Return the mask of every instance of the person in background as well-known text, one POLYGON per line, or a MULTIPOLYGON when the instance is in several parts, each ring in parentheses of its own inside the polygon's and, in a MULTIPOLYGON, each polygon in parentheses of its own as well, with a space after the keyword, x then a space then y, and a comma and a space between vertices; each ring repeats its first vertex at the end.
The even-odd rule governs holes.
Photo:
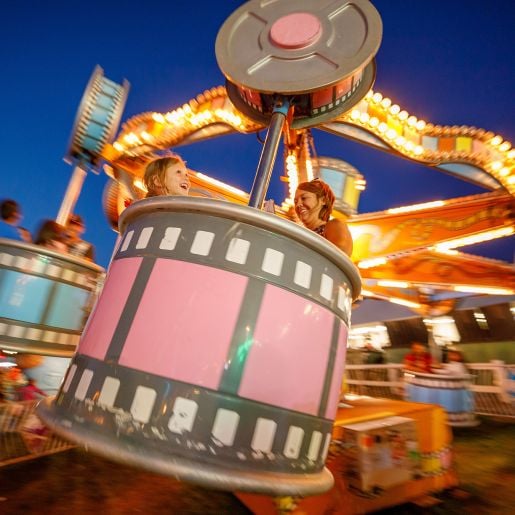
POLYGON ((172 156, 162 157, 154 160, 147 165, 144 175, 144 182, 147 189, 146 198, 164 195, 174 195, 189 196, 190 182, 188 171, 185 163, 181 157, 177 155, 172 156))
POLYGON ((66 226, 66 242, 68 249, 68 253, 71 255, 83 258, 93 262, 95 258, 95 249, 93 244, 82 239, 82 236, 85 231, 85 226, 82 217, 77 214, 71 214, 68 219, 68 222, 66 226))
POLYGON ((68 253, 68 248, 66 242, 66 235, 65 228, 53 220, 44 220, 38 230, 34 239, 34 243, 42 246, 48 249, 64 253, 68 253))
POLYGON ((334 194, 331 189, 326 183, 319 179, 316 179, 309 182, 304 182, 298 185, 295 195, 294 205, 296 213, 299 219, 305 227, 315 232, 328 240, 349 256, 352 254, 353 243, 350 232, 346 223, 339 219, 330 219, 331 214, 335 199, 334 194))
POLYGON ((432 357, 423 344, 419 342, 413 342, 411 348, 411 352, 406 355, 403 362, 405 370, 426 373, 432 373, 432 357))
POLYGON ((47 397, 47 394, 37 386, 35 380, 32 378, 27 378, 27 383, 24 385, 19 387, 17 392, 18 400, 23 401, 33 400, 37 400, 43 397, 47 397))
POLYGON ((0 224, 0 238, 5 238, 22 241, 31 242, 30 233, 25 229, 18 226, 23 217, 19 204, 15 201, 11 199, 5 199, 0 205, 0 213, 1 217, 0 224))
POLYGON ((463 356, 460 350, 450 347, 452 348, 448 348, 447 358, 446 362, 442 364, 441 368, 437 368, 432 371, 439 373, 451 375, 467 375, 469 372, 465 364, 463 356))

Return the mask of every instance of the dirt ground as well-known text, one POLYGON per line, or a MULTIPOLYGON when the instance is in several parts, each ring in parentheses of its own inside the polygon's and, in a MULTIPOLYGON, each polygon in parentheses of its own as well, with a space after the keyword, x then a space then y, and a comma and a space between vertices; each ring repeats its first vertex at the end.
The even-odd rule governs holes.
MULTIPOLYGON (((101 512, 105 515, 140 514, 217 515, 222 514, 241 515, 251 513, 231 494, 194 487, 165 477, 110 462, 79 449, 72 450, 21 463, 0 468, 0 513, 4 515, 35 514, 72 514, 77 515, 101 512)), ((515 512, 515 424, 500 420, 482 419, 479 427, 454 430, 455 461, 460 481, 459 489, 434 495, 432 506, 422 507, 408 504, 380 512, 391 515, 438 514, 510 515, 515 512)))

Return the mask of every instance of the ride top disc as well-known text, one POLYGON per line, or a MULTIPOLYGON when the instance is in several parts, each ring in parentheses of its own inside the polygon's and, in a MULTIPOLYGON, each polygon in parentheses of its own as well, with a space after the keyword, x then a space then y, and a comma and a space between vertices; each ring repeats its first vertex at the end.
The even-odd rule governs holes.
POLYGON ((226 77, 229 97, 239 110, 259 122, 268 121, 274 106, 274 98, 278 95, 291 97, 295 106, 293 128, 309 127, 328 121, 354 106, 371 88, 375 78, 375 65, 373 59, 379 47, 382 34, 382 24, 379 14, 368 0, 277 0, 273 1, 251 0, 240 7, 228 18, 219 31, 216 42, 216 54, 219 66, 226 77))

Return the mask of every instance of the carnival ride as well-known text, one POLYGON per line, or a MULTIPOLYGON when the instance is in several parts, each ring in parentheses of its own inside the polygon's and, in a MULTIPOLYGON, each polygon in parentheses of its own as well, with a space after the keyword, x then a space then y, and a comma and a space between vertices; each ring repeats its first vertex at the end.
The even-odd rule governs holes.
MULTIPOLYGON (((381 40, 381 18, 368 0, 327 2, 291 1, 264 5, 253 0, 236 9, 220 30, 216 46, 217 58, 228 82, 167 113, 146 113, 129 119, 113 142, 128 91, 128 84, 119 85, 105 78, 97 67, 84 94, 71 138, 68 157, 77 164, 57 219, 65 220, 73 207, 87 170, 106 162, 105 171, 112 179, 103 198, 110 223, 120 226, 120 238, 101 294, 55 401, 41 404, 38 413, 55 432, 112 458, 214 488, 304 497, 330 490, 334 478, 324 466, 335 432, 356 422, 396 415, 415 419, 419 426, 431 420, 433 429, 418 439, 420 447, 405 464, 414 480, 367 504, 367 509, 397 502, 457 482, 449 459, 449 437, 442 408, 406 403, 350 402, 346 408, 337 407, 352 303, 360 294, 400 302, 428 315, 447 313, 466 289, 513 293, 514 279, 511 265, 454 252, 454 248, 477 241, 514 234, 513 205, 515 152, 501 137, 474 127, 438 127, 415 118, 371 89, 375 75, 374 57, 381 40), (314 157, 311 128, 318 128, 436 168, 489 189, 491 193, 362 215, 357 214, 358 195, 366 183, 360 173, 337 159, 314 157), (269 128, 252 189, 248 195, 200 173, 192 171, 192 182, 199 198, 143 200, 142 173, 146 164, 164 149, 234 132, 251 133, 269 128), (332 185, 339 199, 335 216, 347 218, 355 243, 352 262, 327 242, 293 222, 292 199, 297 183, 318 175, 332 185), (283 136, 289 194, 274 215, 261 211, 278 147, 283 136), (415 462, 422 460, 423 478, 415 477, 415 462), (204 329, 194 322, 199 309, 204 317, 204 329), (347 36, 335 43, 334 33, 347 36), (220 304, 219 291, 227 293, 220 304)), ((337 450, 333 470, 339 480, 341 461, 337 450)))
MULTIPOLYGON (((293 219, 292 201, 296 184, 319 175, 332 184, 339 198, 334 215, 346 219, 354 239, 353 261, 358 265, 363 281, 363 296, 400 303, 426 315, 440 315, 451 311, 459 299, 469 294, 514 294, 515 282, 512 264, 458 252, 456 248, 491 239, 511 236, 514 232, 515 152, 508 141, 490 131, 469 126, 440 126, 419 119, 371 88, 360 101, 350 109, 337 109, 341 105, 338 88, 345 92, 344 80, 334 92, 329 90, 312 94, 309 121, 293 121, 283 133, 285 181, 288 185, 288 194, 277 211, 278 215, 293 219), (365 187, 366 180, 356 169, 341 160, 314 157, 311 127, 359 142, 376 149, 423 164, 485 188, 488 193, 399 207, 376 213, 358 214, 357 207, 360 193, 365 187)), ((231 69, 227 85, 207 90, 180 107, 165 113, 149 112, 137 115, 126 121, 115 142, 104 147, 103 157, 109 163, 104 169, 113 181, 106 188, 104 203, 106 213, 114 227, 128 200, 144 197, 142 175, 145 164, 163 150, 237 132, 248 134, 263 130, 267 126, 262 111, 267 97, 254 90, 235 86, 231 69)), ((192 181, 199 195, 206 192, 239 203, 247 203, 248 195, 201 173, 193 173, 192 181)))

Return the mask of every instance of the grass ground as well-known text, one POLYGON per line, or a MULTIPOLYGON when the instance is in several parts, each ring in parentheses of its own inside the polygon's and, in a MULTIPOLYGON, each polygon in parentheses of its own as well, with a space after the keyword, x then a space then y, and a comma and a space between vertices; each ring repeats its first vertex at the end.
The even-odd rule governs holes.
MULTIPOLYGON (((0 514, 5 515, 34 514, 57 515, 82 514, 123 515, 127 514, 164 515, 168 514, 187 515, 241 515, 251 513, 231 494, 207 490, 178 482, 172 479, 110 462, 78 449, 72 450, 26 462, 0 468, 0 514)), ((460 489, 434 495, 434 506, 422 507, 411 504, 396 507, 382 512, 391 515, 438 514, 510 515, 515 512, 515 423, 484 418, 476 428, 454 430, 455 461, 460 479, 460 489)))

